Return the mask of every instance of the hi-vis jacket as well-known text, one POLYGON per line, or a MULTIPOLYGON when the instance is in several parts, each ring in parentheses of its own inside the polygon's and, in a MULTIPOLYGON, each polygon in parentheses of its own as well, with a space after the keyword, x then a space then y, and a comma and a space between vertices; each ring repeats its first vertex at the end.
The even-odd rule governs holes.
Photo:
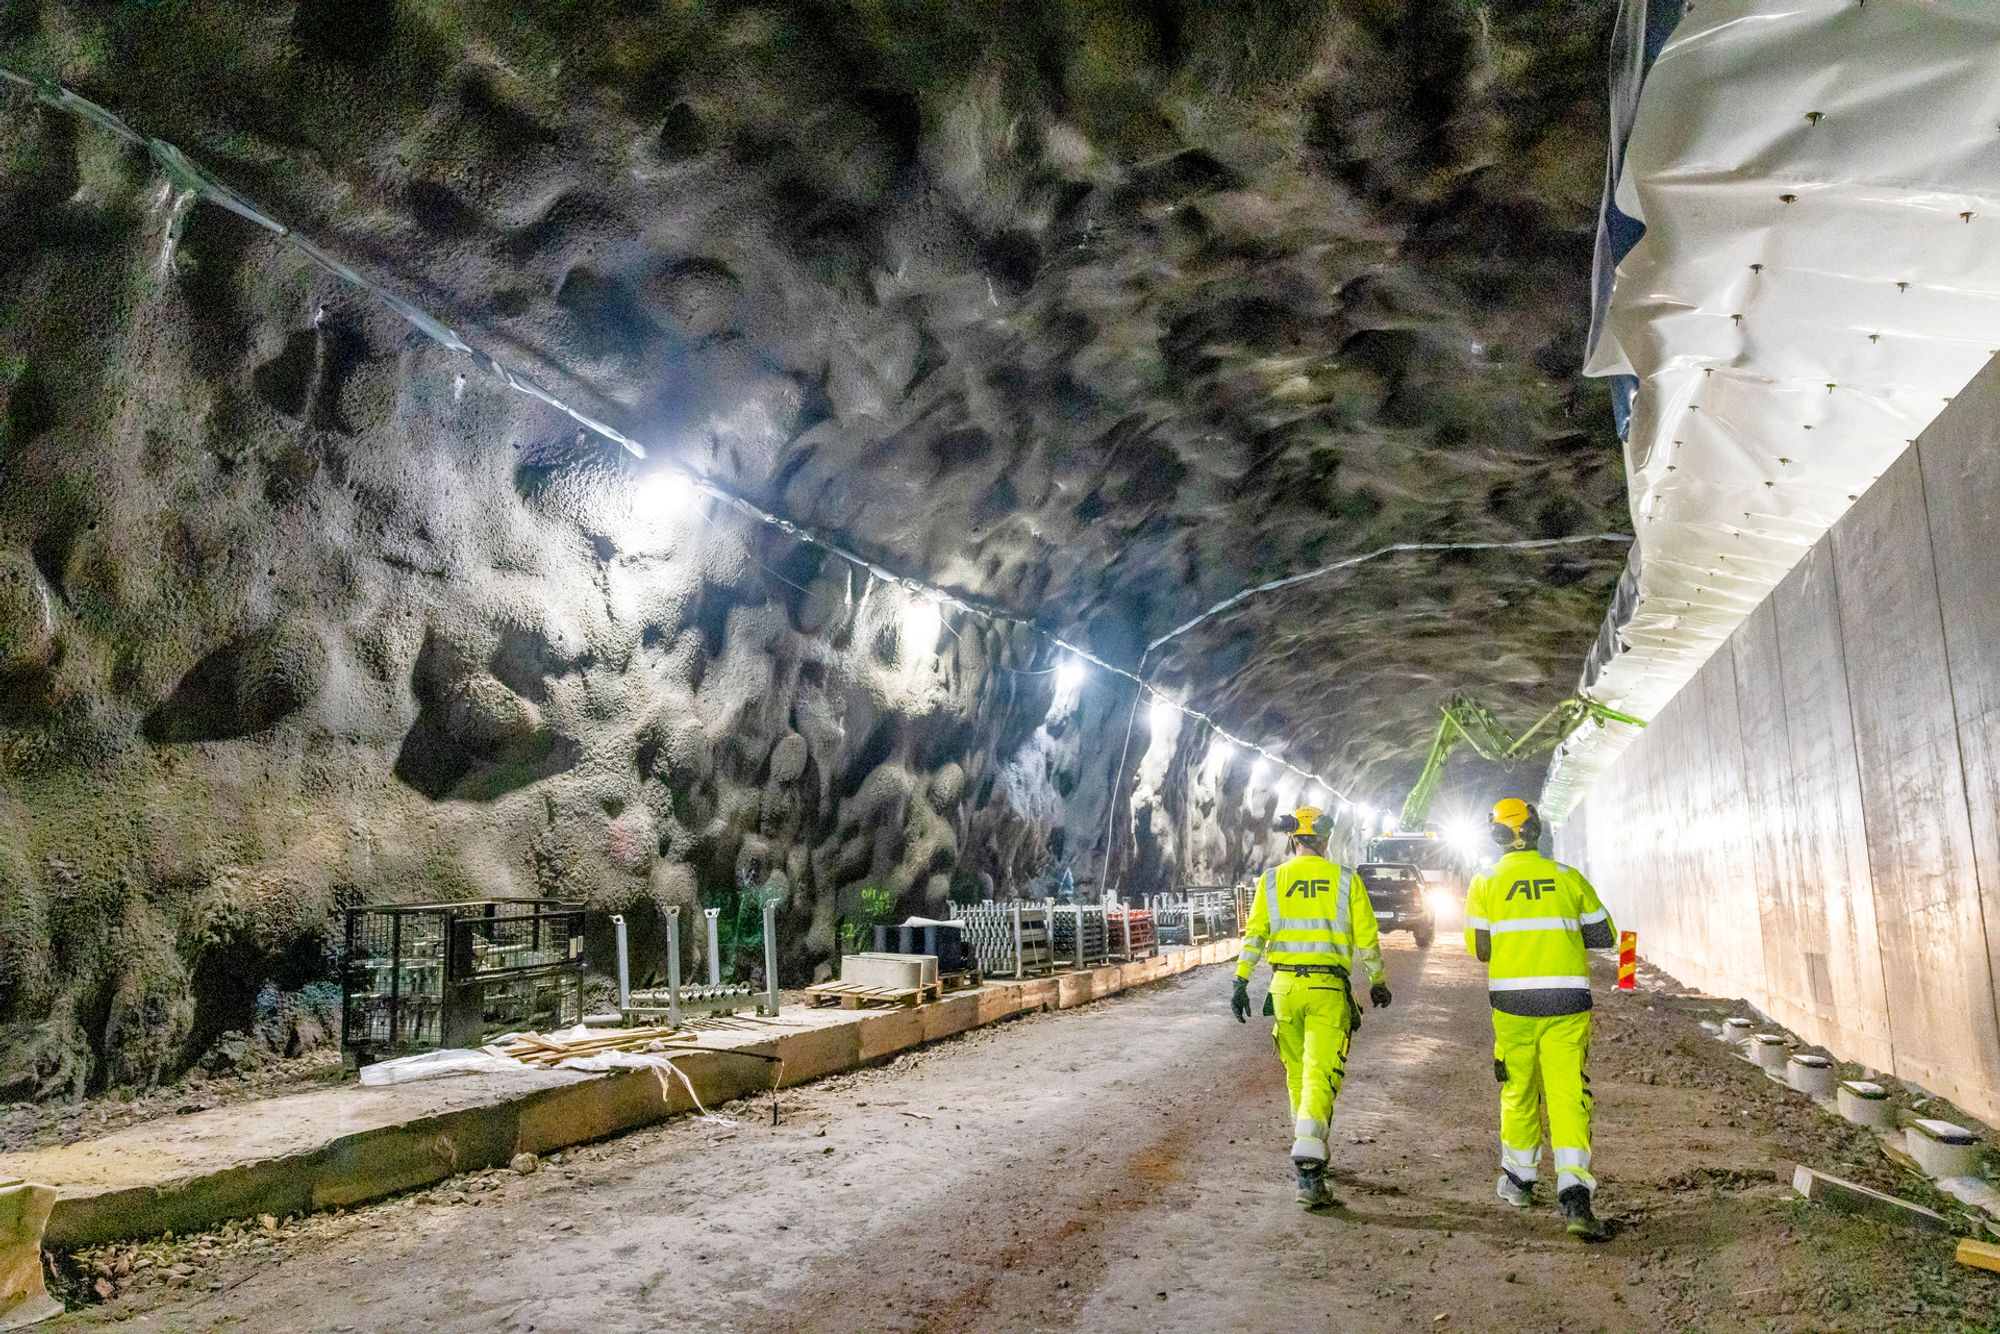
POLYGON ((1608 948, 1617 940, 1614 927, 1594 888, 1579 872, 1529 849, 1507 853, 1472 881, 1467 901, 1465 939, 1468 951, 1488 963, 1490 1003, 1495 1010, 1514 1015, 1545 1017, 1577 1013, 1591 1009, 1587 948, 1608 948))
POLYGON ((1371 983, 1382 982, 1385 976, 1375 915, 1361 879, 1349 869, 1318 855, 1301 855, 1265 872, 1259 879, 1237 967, 1237 977, 1248 978, 1261 958, 1277 966, 1339 966, 1351 975, 1356 958, 1360 960, 1371 983))

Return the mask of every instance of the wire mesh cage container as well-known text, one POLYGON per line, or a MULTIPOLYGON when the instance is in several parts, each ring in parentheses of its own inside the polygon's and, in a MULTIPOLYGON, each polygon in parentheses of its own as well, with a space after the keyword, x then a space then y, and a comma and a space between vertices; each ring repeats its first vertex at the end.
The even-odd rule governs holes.
POLYGON ((498 1031, 558 1027, 581 1022, 584 969, 584 910, 580 904, 534 899, 492 899, 452 903, 384 905, 350 909, 346 914, 342 1014, 342 1048, 356 1064, 442 1047, 475 1046, 498 1031))

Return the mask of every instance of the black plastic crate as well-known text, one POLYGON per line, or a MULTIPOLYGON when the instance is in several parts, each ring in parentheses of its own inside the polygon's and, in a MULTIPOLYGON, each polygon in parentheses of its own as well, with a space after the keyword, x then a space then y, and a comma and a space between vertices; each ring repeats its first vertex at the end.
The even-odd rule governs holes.
POLYGON ((342 1018, 342 1047, 358 1063, 442 1047, 474 1046, 503 1030, 568 1026, 581 1021, 583 972, 583 909, 579 904, 533 899, 492 899, 443 904, 384 905, 351 909, 346 912, 342 1018))
POLYGON ((950 924, 925 925, 876 925, 875 930, 875 952, 936 956, 940 973, 953 973, 974 969, 977 965, 972 952, 964 940, 961 928, 950 924))

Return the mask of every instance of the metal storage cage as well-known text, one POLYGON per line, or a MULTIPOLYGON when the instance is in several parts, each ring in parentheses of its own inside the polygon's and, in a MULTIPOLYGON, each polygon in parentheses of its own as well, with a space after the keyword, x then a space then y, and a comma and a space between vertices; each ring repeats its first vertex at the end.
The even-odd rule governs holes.
POLYGON ((475 1046, 501 1030, 560 1027, 580 1022, 582 1011, 584 911, 580 904, 536 899, 489 899, 454 903, 385 905, 347 910, 342 976, 342 1046, 356 1064, 441 1047, 475 1046))

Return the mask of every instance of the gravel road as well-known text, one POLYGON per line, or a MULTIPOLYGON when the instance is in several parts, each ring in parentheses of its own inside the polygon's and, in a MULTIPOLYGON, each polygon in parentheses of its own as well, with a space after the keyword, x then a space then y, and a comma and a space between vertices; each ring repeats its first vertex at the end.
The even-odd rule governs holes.
POLYGON ((1282 1075, 1263 1025, 1239 1026, 1228 1017, 1226 970, 1214 968, 1077 1010, 1029 1017, 785 1094, 775 1128, 768 1097, 721 1108, 734 1125, 685 1120, 549 1159, 534 1174, 484 1173, 362 1210, 175 1242, 191 1271, 59 1321, 57 1328, 119 1322, 154 1329, 553 1331, 1364 1328, 1369 1329, 1990 1329, 2000 1324, 1996 1277, 1954 1267, 1946 1242, 1918 1241, 1790 1198, 1790 1163, 1799 1159, 1910 1193, 1868 1142, 1729 1055, 1697 1026, 1716 1006, 1654 994, 1602 995, 1593 1061, 1601 1210, 1619 1227, 1609 1244, 1588 1248, 1563 1234, 1551 1199, 1518 1214, 1493 1198, 1497 1102, 1480 970, 1453 947, 1418 951, 1398 939, 1387 949, 1396 1005, 1367 1016, 1333 1132, 1340 1211, 1309 1217, 1292 1204, 1282 1075))

